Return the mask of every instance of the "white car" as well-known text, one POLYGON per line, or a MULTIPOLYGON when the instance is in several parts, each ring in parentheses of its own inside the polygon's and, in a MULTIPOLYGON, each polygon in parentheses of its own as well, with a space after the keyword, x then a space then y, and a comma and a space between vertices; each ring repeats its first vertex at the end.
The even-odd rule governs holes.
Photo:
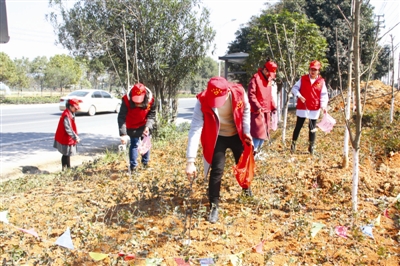
POLYGON ((86 113, 91 116, 95 115, 96 113, 103 112, 114 112, 118 113, 120 109, 121 103, 121 99, 115 98, 109 93, 105 91, 101 90, 88 89, 86 90, 77 90, 72 92, 66 96, 60 98, 59 110, 64 111, 66 107, 66 101, 71 98, 75 98, 83 101, 79 104, 80 108, 79 113, 86 113))

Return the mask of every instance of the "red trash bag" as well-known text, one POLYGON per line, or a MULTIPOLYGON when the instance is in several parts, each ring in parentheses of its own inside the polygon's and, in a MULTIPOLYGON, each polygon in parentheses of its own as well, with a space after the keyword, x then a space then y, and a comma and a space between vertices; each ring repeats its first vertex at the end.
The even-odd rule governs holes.
POLYGON ((255 164, 253 150, 254 149, 253 145, 244 144, 244 150, 241 156, 237 165, 233 167, 234 174, 238 183, 241 187, 245 189, 249 188, 254 176, 254 172, 255 164))
POLYGON ((141 155, 144 155, 151 147, 151 143, 150 136, 146 136, 139 142, 138 149, 138 150, 141 155))

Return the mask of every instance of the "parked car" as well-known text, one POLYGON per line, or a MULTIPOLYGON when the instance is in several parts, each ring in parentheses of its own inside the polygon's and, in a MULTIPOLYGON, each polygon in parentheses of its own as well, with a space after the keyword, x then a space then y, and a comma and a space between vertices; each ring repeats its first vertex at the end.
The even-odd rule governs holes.
POLYGON ((121 104, 121 99, 116 98, 106 91, 100 90, 87 89, 85 90, 77 90, 72 92, 66 96, 60 98, 59 110, 64 111, 66 107, 65 105, 68 98, 76 98, 82 100, 80 104, 80 109, 77 113, 86 113, 91 116, 95 115, 96 113, 103 112, 119 112, 121 104))

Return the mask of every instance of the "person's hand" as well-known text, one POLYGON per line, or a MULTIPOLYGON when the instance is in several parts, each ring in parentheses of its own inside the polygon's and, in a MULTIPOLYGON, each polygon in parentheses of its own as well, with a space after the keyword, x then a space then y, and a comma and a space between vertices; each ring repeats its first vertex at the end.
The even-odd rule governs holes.
POLYGON ((245 141, 248 145, 252 144, 252 138, 250 134, 244 134, 245 141))
POLYGON ((150 132, 149 133, 149 128, 147 127, 146 126, 143 132, 143 136, 148 136, 150 132))
POLYGON ((128 141, 128 136, 126 135, 124 135, 120 137, 121 143, 122 144, 126 145, 128 141))
POLYGON ((263 112, 263 108, 262 108, 258 109, 259 110, 255 113, 258 114, 259 114, 263 112))
POLYGON ((327 109, 326 108, 322 108, 323 112, 323 114, 326 114, 327 113, 327 109))
POLYGON ((304 104, 306 100, 303 96, 301 96, 300 94, 299 98, 304 104))
POLYGON ((76 142, 79 143, 80 143, 81 139, 77 136, 76 142))
POLYGON ((197 172, 196 167, 194 163, 195 162, 188 162, 186 166, 186 173, 189 180, 190 180, 194 177, 195 177, 197 172))

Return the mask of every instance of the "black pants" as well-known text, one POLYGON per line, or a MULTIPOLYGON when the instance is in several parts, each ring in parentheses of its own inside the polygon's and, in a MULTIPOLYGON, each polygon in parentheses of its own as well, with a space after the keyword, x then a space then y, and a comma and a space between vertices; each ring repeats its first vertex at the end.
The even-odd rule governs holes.
MULTIPOLYGON (((297 141, 297 140, 306 118, 304 118, 297 116, 297 118, 296 125, 294 130, 292 139, 293 141, 297 141)), ((316 119, 309 119, 309 140, 310 142, 314 142, 316 137, 316 132, 312 132, 313 128, 314 130, 316 126, 316 119)))
POLYGON ((210 208, 213 203, 218 206, 220 195, 221 180, 224 172, 225 163, 226 159, 226 151, 228 148, 232 150, 235 160, 236 164, 237 164, 242 154, 244 149, 241 141, 238 134, 233 136, 229 137, 218 136, 213 156, 211 167, 209 182, 209 191, 210 208))
POLYGON ((70 156, 64 155, 63 154, 61 159, 62 165, 62 170, 66 169, 64 168, 69 168, 71 167, 70 162, 70 156))

